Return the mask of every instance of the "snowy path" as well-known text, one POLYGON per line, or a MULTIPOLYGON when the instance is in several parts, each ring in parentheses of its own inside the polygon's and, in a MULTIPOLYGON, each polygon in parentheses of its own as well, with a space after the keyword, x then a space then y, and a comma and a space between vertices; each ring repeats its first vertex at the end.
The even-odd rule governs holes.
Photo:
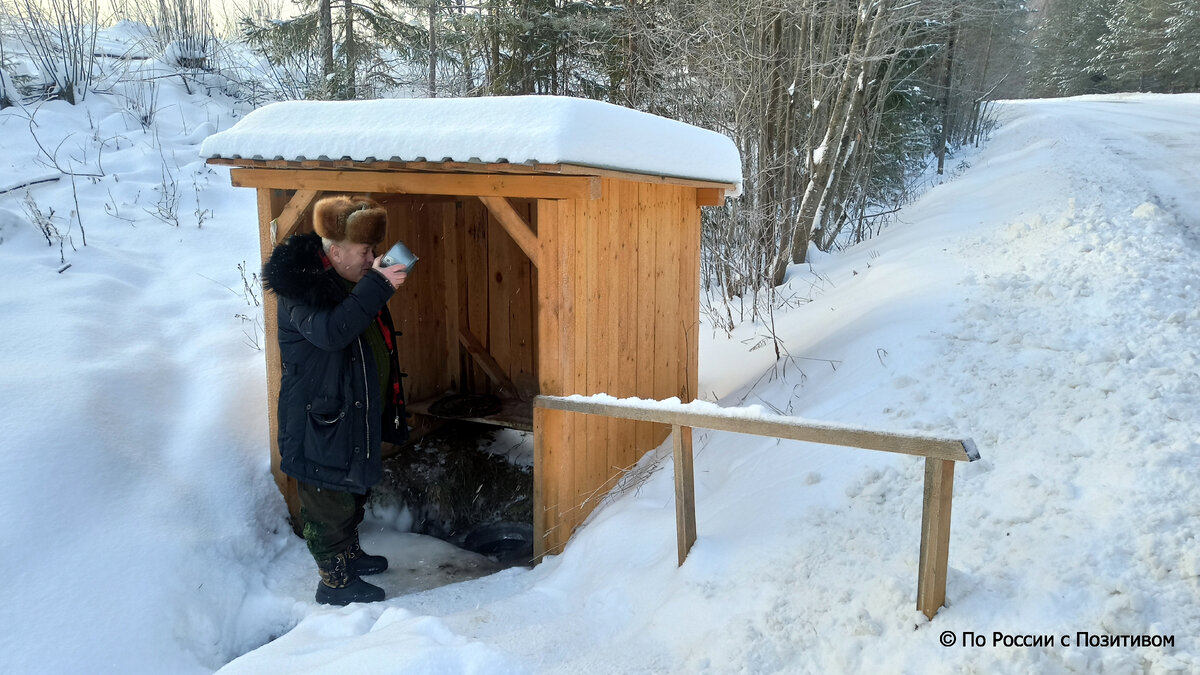
POLYGON ((1125 166, 1139 174, 1160 207, 1172 212, 1179 221, 1191 229, 1196 241, 1200 241, 1200 137, 1196 134, 1197 119, 1195 107, 1185 97, 1175 101, 1162 101, 1149 116, 1144 107, 1131 100, 1076 100, 1073 105, 1062 110, 1063 120, 1068 119, 1087 134, 1098 139, 1114 153, 1125 166))
MULTIPOLYGON (((1068 628, 1106 634, 1174 634, 1187 641, 1199 623, 1195 529, 1200 503, 1188 497, 1194 488, 1200 402, 1200 255, 1193 229, 1164 206, 1186 215, 1195 206, 1192 159, 1179 153, 1200 150, 1200 130, 1183 122, 1196 117, 1195 98, 1186 106, 1073 101, 1015 104, 1009 129, 985 155, 1011 144, 1014 153, 984 166, 996 168, 1044 142, 1036 134, 1020 135, 1021 125, 1052 131, 1057 140, 1037 161, 1050 172, 1032 170, 1017 178, 1032 218, 1018 212, 1003 230, 967 242, 959 254, 972 272, 962 281, 969 291, 940 360, 914 379, 962 415, 964 428, 981 431, 980 445, 989 449, 982 471, 963 470, 958 495, 988 495, 986 500, 966 498, 957 512, 956 547, 978 557, 976 566, 959 557, 958 600, 937 625, 1042 634, 1068 628), (992 615, 992 626, 981 625, 978 617, 992 615)), ((1013 658, 1034 668, 1136 668, 1148 653, 1075 648, 981 653, 988 668, 1013 668, 1013 658)), ((1159 666, 1181 665, 1164 655, 1159 666)))

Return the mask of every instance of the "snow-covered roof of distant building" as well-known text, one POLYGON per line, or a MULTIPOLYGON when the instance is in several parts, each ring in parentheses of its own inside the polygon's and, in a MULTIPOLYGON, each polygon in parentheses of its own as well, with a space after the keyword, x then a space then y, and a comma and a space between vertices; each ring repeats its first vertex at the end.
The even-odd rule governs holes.
POLYGON ((722 134, 677 121, 599 101, 559 96, 517 96, 505 97, 370 100, 366 101, 296 101, 275 103, 253 111, 228 130, 207 137, 199 151, 207 158, 278 160, 314 160, 466 162, 528 164, 571 164, 645 174, 739 184, 742 180, 740 156, 733 142, 722 134))

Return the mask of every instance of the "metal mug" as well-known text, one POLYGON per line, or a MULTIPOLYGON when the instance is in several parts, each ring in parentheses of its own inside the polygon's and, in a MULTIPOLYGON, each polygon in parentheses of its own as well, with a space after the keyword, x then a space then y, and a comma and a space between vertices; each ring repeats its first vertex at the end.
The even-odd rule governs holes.
POLYGON ((406 271, 411 271, 412 266, 420 259, 408 249, 402 241, 398 241, 382 256, 381 267, 387 267, 398 264, 402 264, 406 266, 406 271))

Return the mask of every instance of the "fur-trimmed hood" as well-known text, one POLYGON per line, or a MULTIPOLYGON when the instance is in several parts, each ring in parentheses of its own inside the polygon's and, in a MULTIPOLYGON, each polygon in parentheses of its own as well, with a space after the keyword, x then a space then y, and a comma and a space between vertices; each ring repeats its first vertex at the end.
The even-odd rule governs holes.
POLYGON ((262 278, 263 288, 271 291, 284 298, 321 308, 332 308, 345 299, 348 293, 339 281, 337 274, 330 265, 322 249, 321 238, 315 233, 292 235, 276 247, 263 267, 262 278))

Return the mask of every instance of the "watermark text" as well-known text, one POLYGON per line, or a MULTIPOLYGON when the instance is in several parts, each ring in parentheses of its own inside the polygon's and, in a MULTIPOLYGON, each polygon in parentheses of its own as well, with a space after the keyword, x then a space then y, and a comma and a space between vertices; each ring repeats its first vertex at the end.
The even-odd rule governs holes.
POLYGON ((996 647, 1032 648, 1039 647, 1110 647, 1127 648, 1150 647, 1175 647, 1175 635, 1114 635, 1084 631, 1077 631, 1073 633, 1014 634, 997 631, 988 632, 966 631, 955 632, 947 630, 942 632, 939 637, 940 644, 945 647, 973 648, 996 647))

